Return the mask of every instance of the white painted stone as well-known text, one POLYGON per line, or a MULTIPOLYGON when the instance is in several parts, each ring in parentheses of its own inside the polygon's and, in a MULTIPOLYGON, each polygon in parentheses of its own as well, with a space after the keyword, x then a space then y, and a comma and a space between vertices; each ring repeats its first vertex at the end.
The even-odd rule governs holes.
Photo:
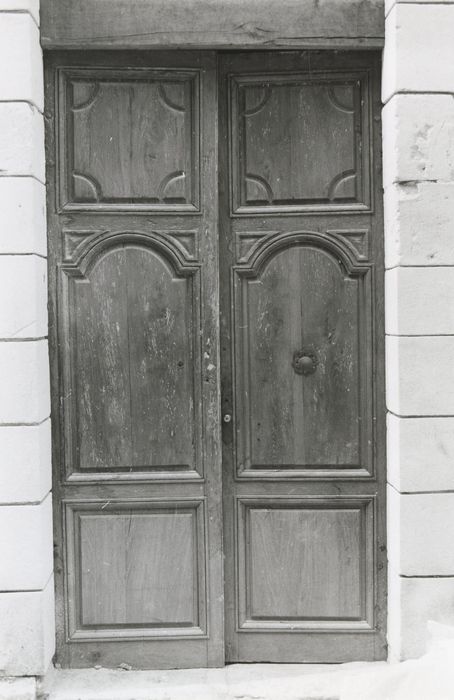
MULTIPOLYGON (((454 490, 454 418, 400 418, 388 413, 387 448, 388 480, 396 489, 402 492, 454 490)), ((390 532, 391 538, 394 533, 390 532)))
POLYGON ((384 182, 386 186, 394 182, 404 182, 436 180, 454 182, 454 98, 450 95, 395 95, 383 109, 383 131, 384 135, 383 154, 383 164, 384 182))
POLYGON ((412 658, 417 658, 423 654, 426 648, 427 638, 427 620, 433 620, 447 624, 454 625, 454 578, 401 578, 390 568, 388 588, 388 605, 389 615, 388 636, 390 659, 394 661, 412 658))
MULTIPOLYGON (((370 668, 359 669, 346 679, 337 698, 341 700, 452 700, 452 690, 454 686, 454 667, 452 660, 454 653, 454 638, 433 641, 427 653, 416 659, 409 659, 399 663, 392 663, 377 667, 372 664, 370 668)), ((431 621, 431 628, 435 627, 452 630, 452 627, 431 621)))
POLYGON ((13 342, 0 342, 0 423, 38 423, 44 421, 50 415, 48 349, 46 339, 37 341, 13 342))
POLYGON ((408 337, 386 336, 386 380, 387 406, 390 411, 401 416, 454 416, 454 373, 453 369, 454 347, 454 336, 426 337, 408 337))
POLYGON ((385 16, 387 16, 396 3, 397 0, 385 0, 385 16))
POLYGON ((403 496, 388 484, 387 491, 387 528, 388 536, 387 549, 388 562, 398 575, 402 575, 401 564, 401 546, 402 542, 401 529, 401 500, 403 496), (392 532, 392 537, 388 534, 392 532))
POLYGON ((396 4, 387 15, 385 33, 386 38, 383 71, 383 101, 386 102, 394 93, 407 91, 424 92, 454 92, 454 75, 452 68, 454 61, 454 4, 422 4, 416 5, 396 4))
POLYGON ((43 694, 47 700, 137 700, 240 700, 310 700, 348 700, 351 694, 343 692, 345 682, 355 676, 372 671, 387 670, 387 662, 357 662, 335 665, 317 664, 234 664, 221 668, 198 668, 183 670, 159 671, 130 671, 126 673, 118 669, 50 670, 42 685, 43 694))
POLYGON ((30 13, 33 17, 39 27, 39 0, 0 0, 0 11, 3 12, 11 11, 14 12, 22 12, 22 11, 30 13))
MULTIPOLYGON (((396 12, 394 4, 385 9, 385 43, 382 58, 382 79, 381 86, 382 100, 385 103, 393 93, 396 82, 397 41, 396 12)), ((383 135, 386 136, 386 131, 383 129, 383 135)))
POLYGON ((454 529, 454 493, 400 494, 394 488, 388 487, 388 532, 392 533, 388 539, 388 555, 392 568, 399 574, 406 576, 454 576, 454 548, 452 544, 454 529))
POLYGON ((0 426, 0 504, 26 503, 42 501, 51 488, 51 433, 50 420, 46 420, 42 424, 35 426, 0 426))
POLYGON ((41 504, 27 505, 0 506, 0 560, 2 564, 0 568, 0 591, 11 591, 42 590, 51 576, 53 569, 52 505, 50 493, 41 504))
POLYGON ((385 264, 387 268, 399 265, 454 265, 454 237, 453 233, 454 211, 454 184, 448 184, 424 182, 413 182, 405 185, 396 184, 386 187, 384 195, 385 217, 385 264))
POLYGON ((47 252, 45 198, 45 186, 32 177, 0 177, 0 254, 36 253, 45 256, 47 252))
POLYGON ((0 72, 0 95, 2 100, 24 100, 32 102, 41 112, 44 106, 43 85, 43 67, 42 54, 39 41, 39 31, 35 21, 29 13, 8 13, 0 12, 0 64, 3 68, 0 72))
POLYGON ((0 700, 36 700, 36 679, 31 677, 17 678, 9 677, 7 678, 0 678, 0 700))
POLYGON ((388 653, 388 660, 394 662, 400 660, 402 628, 401 611, 401 578, 392 568, 388 561, 387 578, 387 631, 388 653))
POLYGON ((0 175, 32 175, 42 182, 45 182, 44 131, 42 114, 30 103, 0 103, 0 175))
POLYGON ((55 631, 54 586, 52 577, 43 591, 27 592, 0 593, 0 619, 2 623, 0 627, 0 668, 5 675, 17 676, 43 675, 47 670, 51 662, 55 649, 55 631))
POLYGON ((0 312, 0 339, 26 338, 43 337, 47 335, 47 261, 41 257, 34 255, 0 255, 0 299, 2 300, 0 312))
POLYGON ((454 334, 454 267, 403 267, 387 270, 385 277, 385 311, 386 333, 396 335, 433 335, 454 334))

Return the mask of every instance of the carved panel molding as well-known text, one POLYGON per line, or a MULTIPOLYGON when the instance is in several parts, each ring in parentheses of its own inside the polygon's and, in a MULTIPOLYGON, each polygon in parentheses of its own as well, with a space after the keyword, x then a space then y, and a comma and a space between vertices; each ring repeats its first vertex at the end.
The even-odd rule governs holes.
MULTIPOLYGON (((343 255, 353 263, 355 261, 361 263, 367 262, 370 258, 370 229, 346 227, 342 228, 313 231, 313 235, 318 236, 320 241, 328 241, 328 247, 330 238, 334 242, 333 255, 339 249, 343 251, 343 255)), ((290 232, 265 229, 260 230, 239 230, 234 233, 236 242, 236 263, 241 266, 250 267, 256 254, 279 236, 294 235, 290 232)), ((306 240, 308 235, 306 232, 306 240)))
POLYGON ((356 260, 351 250, 334 237, 314 232, 290 232, 266 236, 254 246, 246 264, 239 264, 233 268, 233 330, 235 350, 234 411, 238 428, 236 436, 236 478, 269 479, 360 476, 369 477, 373 474, 373 453, 370 447, 373 428, 371 409, 372 373, 368 360, 371 344, 372 267, 356 260), (314 370, 298 378, 295 374, 295 353, 312 358, 314 370))
POLYGON ((198 212, 200 199, 199 154, 199 74, 198 70, 155 69, 61 68, 59 72, 59 202, 62 210, 135 210, 198 212))
POLYGON ((67 476, 73 480, 124 478, 128 480, 142 477, 200 478, 203 473, 201 442, 201 358, 200 337, 196 331, 200 326, 200 266, 186 261, 178 248, 161 235, 118 232, 113 234, 101 233, 84 241, 75 251, 75 260, 61 264, 63 315, 62 339, 69 346, 63 368, 63 398, 66 466, 67 476))
POLYGON ((182 230, 170 229, 156 230, 145 232, 130 232, 106 230, 62 228, 63 242, 63 259, 69 271, 71 262, 77 264, 85 257, 85 252, 101 241, 111 241, 113 236, 126 237, 131 243, 144 241, 151 244, 155 241, 160 242, 178 267, 179 272, 183 274, 184 267, 189 265, 190 271, 193 264, 197 263, 199 255, 199 231, 195 229, 182 230))
POLYGON ((230 82, 232 174, 232 214, 299 212, 319 210, 368 210, 371 204, 370 187, 368 73, 354 74, 331 73, 318 76, 316 72, 312 74, 281 74, 234 76, 230 82))

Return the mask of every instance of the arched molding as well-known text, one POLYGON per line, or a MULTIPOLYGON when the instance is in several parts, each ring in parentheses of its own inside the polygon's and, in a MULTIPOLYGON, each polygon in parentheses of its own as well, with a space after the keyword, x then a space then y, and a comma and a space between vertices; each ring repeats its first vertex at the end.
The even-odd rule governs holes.
POLYGON ((164 235, 153 232, 146 233, 142 232, 126 231, 128 232, 104 232, 90 239, 76 251, 76 257, 72 262, 63 264, 62 269, 71 276, 86 278, 98 263, 109 251, 126 245, 150 250, 159 253, 162 257, 178 275, 183 277, 192 276, 201 266, 192 262, 189 266, 182 254, 164 235))
POLYGON ((255 250, 248 261, 248 265, 235 268, 238 274, 249 277, 258 277, 267 265, 277 253, 290 247, 308 247, 317 248, 326 252, 339 263, 347 274, 351 276, 364 276, 370 269, 370 265, 365 263, 359 263, 354 257, 351 250, 332 237, 319 232, 307 231, 294 231, 286 233, 277 233, 265 239, 255 250))

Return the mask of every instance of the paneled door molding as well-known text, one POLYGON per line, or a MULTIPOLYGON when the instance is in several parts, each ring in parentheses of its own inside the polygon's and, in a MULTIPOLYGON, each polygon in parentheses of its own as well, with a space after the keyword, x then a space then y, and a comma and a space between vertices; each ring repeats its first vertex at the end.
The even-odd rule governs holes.
POLYGON ((222 666, 226 662, 333 662, 385 659, 386 589, 383 278, 383 228, 381 190, 379 55, 372 52, 272 51, 54 51, 47 57, 46 100, 50 318, 58 663, 71 667, 130 665, 142 669, 222 666))

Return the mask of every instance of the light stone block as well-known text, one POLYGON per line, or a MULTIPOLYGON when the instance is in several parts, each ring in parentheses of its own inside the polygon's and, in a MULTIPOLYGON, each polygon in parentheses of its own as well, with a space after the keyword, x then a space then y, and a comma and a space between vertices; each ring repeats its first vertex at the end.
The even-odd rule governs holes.
POLYGON ((48 345, 46 340, 19 342, 0 342, 0 423, 12 424, 33 423, 39 423, 45 420, 50 414, 48 345))
POLYGON ((386 333, 396 335, 431 335, 454 334, 454 267, 402 267, 388 270, 385 275, 385 313, 386 333))
POLYGON ((51 488, 51 432, 50 419, 37 426, 0 426, 0 504, 39 502, 43 500, 51 488))
POLYGON ((0 175, 5 176, 28 175, 36 177, 40 182, 45 182, 44 131, 42 114, 32 104, 16 102, 18 103, 0 103, 0 175))
POLYGON ((8 13, 0 12, 0 64, 2 68, 0 72, 0 96, 3 101, 25 100, 33 103, 42 112, 44 105, 43 86, 43 62, 39 39, 39 31, 35 21, 29 13, 8 13))
POLYGON ((388 661, 394 662, 401 660, 402 625, 401 616, 401 577, 394 571, 388 561, 387 576, 387 631, 388 653, 388 661))
POLYGON ((388 487, 388 532, 391 533, 388 539, 388 555, 392 568, 399 574, 407 576, 454 576, 454 548, 452 544, 454 529, 454 493, 399 494, 393 487, 388 487))
POLYGON ((37 694, 36 683, 36 679, 31 677, 16 678, 12 677, 0 678, 0 700, 36 700, 37 694))
POLYGON ((385 16, 387 16, 396 3, 398 1, 396 0, 385 0, 385 16))
POLYGON ((384 103, 396 92, 454 92, 454 73, 451 68, 454 63, 454 4, 419 4, 411 5, 397 3, 386 16, 385 37, 386 35, 383 69, 382 95, 384 103))
POLYGON ((387 16, 393 7, 398 4, 419 4, 417 3, 426 4, 448 4, 452 0, 385 0, 385 16, 387 16))
POLYGON ((428 639, 427 628, 427 621, 432 620, 446 624, 454 625, 454 578, 400 578, 390 567, 388 581, 388 607, 389 617, 388 632, 389 652, 390 660, 397 661, 413 658, 417 658, 425 652, 428 639))
POLYGON ((385 219, 385 264, 387 268, 399 265, 454 265, 454 184, 448 184, 424 182, 415 182, 407 184, 394 184, 386 188, 384 195, 385 219))
POLYGON ((43 591, 31 592, 0 593, 0 619, 2 623, 0 627, 0 668, 5 675, 16 676, 44 675, 49 667, 55 650, 55 631, 54 586, 52 577, 43 591))
POLYGON ((11 11, 14 12, 28 12, 34 19, 39 27, 39 0, 0 0, 0 11, 3 12, 11 11))
POLYGON ((2 301, 0 311, 0 339, 29 338, 39 338, 47 335, 47 261, 41 257, 34 255, 0 255, 0 297, 2 301))
POLYGON ((453 369, 454 347, 454 336, 416 337, 386 336, 386 395, 387 407, 391 412, 400 416, 454 416, 454 373, 453 369))
POLYGON ((2 564, 0 568, 0 591, 22 591, 43 590, 53 571, 52 501, 50 493, 41 504, 33 505, 26 505, 0 506, 0 560, 2 564))
POLYGON ((386 187, 394 182, 435 181, 454 182, 454 98, 450 95, 430 95, 395 95, 384 108, 382 113, 384 138, 383 155, 383 176, 386 187))
POLYGON ((45 186, 32 177, 0 177, 0 254, 36 253, 43 256, 47 256, 45 193, 45 186))
MULTIPOLYGON (((400 418, 388 413, 387 448, 388 480, 396 489, 402 492, 454 490, 454 418, 400 418)), ((394 533, 390 532, 391 538, 394 533)))

